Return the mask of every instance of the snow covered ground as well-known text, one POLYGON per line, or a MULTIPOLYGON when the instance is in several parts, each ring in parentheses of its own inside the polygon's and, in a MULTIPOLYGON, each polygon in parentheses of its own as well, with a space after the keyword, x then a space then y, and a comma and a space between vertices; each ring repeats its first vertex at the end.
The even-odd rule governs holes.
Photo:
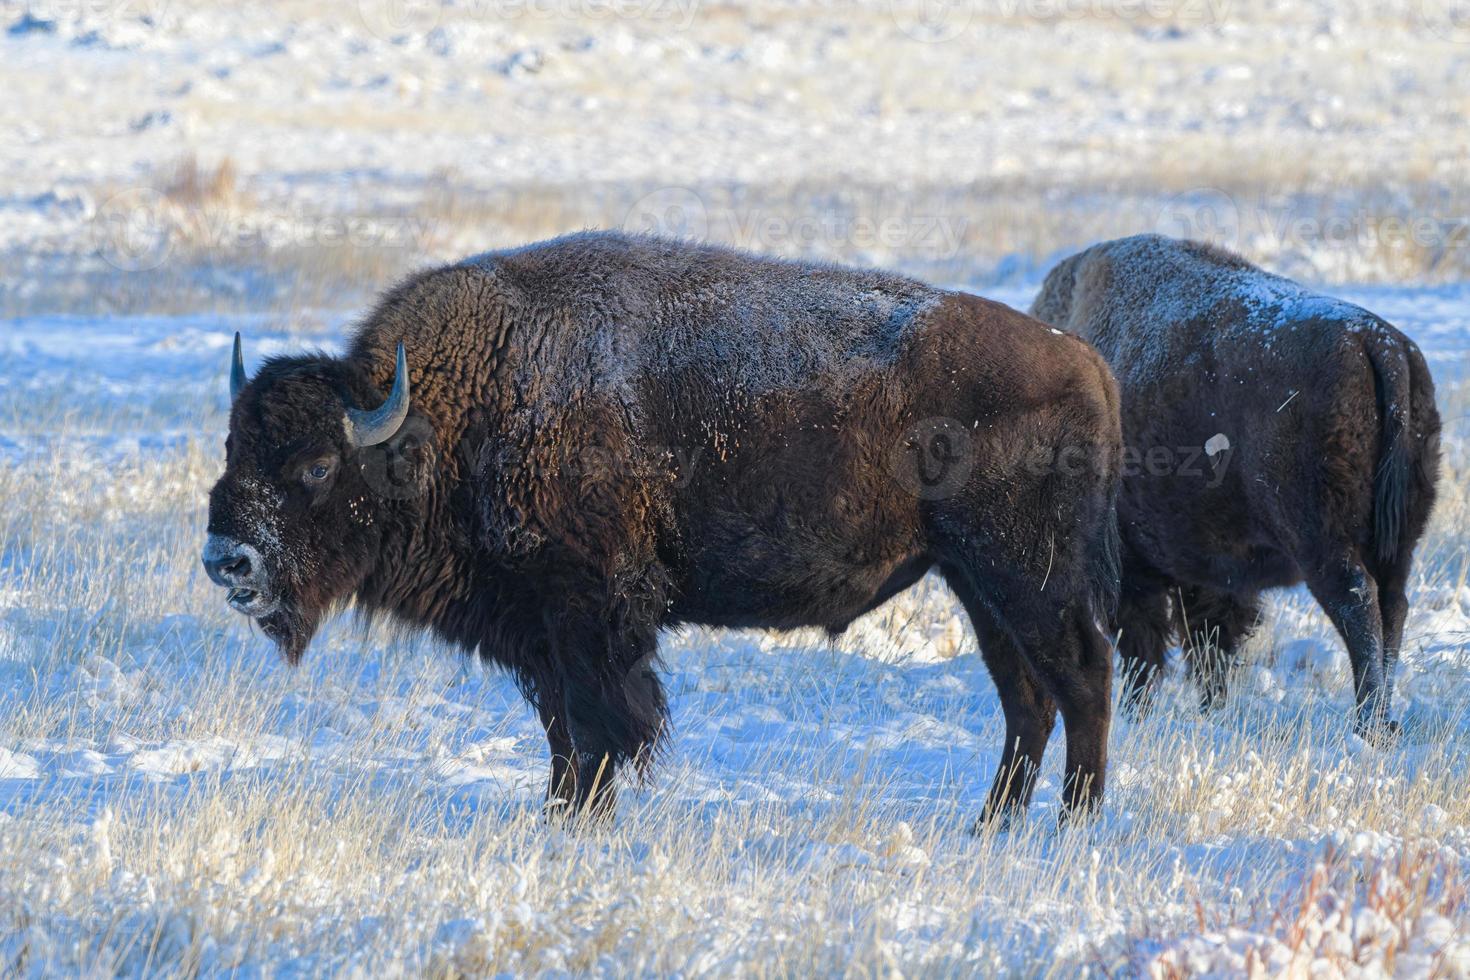
POLYGON ((793 0, 291 0, 243 5, 214 0, 0 0, 0 544, 0 975, 639 974, 1127 974, 1470 975, 1470 450, 1470 199, 1463 176, 1470 16, 1453 0, 1345 4, 1334 0, 996 0, 990 3, 793 0), (222 603, 198 566, 207 490, 222 466, 228 340, 241 329, 251 359, 304 346, 334 348, 369 297, 410 266, 595 224, 699 236, 775 253, 885 264, 1023 306, 1058 252, 1141 229, 1208 237, 1379 311, 1417 338, 1431 359, 1447 428, 1444 496, 1420 555, 1399 689, 1404 742, 1380 751, 1349 735, 1346 655, 1321 614, 1300 591, 1275 599, 1226 706, 1202 718, 1183 679, 1171 677, 1152 716, 1114 727, 1108 804, 1095 824, 1057 829, 1060 745, 1053 747, 1030 821, 971 836, 1000 745, 1003 720, 962 615, 941 586, 927 581, 839 637, 689 631, 664 642, 675 729, 668 762, 607 830, 572 835, 539 821, 545 739, 509 682, 426 642, 332 625, 293 672, 222 603))
MULTIPOLYGON (((812 636, 690 632, 664 644, 676 731, 669 763, 605 833, 567 834, 537 819, 546 755, 538 723, 507 680, 424 643, 332 627, 293 672, 221 602, 197 565, 207 488, 220 467, 228 342, 242 328, 256 357, 303 344, 257 317, 21 318, 0 330, 0 886, 0 969, 35 976, 81 969, 101 973, 540 972, 839 972, 1070 971, 1178 973, 1321 967, 1443 976, 1470 972, 1470 713, 1470 587, 1466 587, 1464 368, 1470 343, 1470 287, 1349 290, 1399 322, 1428 348, 1450 424, 1451 481, 1419 568, 1400 685, 1405 742, 1380 752, 1349 735, 1346 656, 1318 610, 1298 592, 1276 601, 1227 707, 1202 719, 1183 679, 1172 679, 1155 715, 1114 729, 1110 794, 1102 818, 1087 828, 1056 829, 1060 747, 1054 746, 1031 821, 1010 831, 970 836, 1000 745, 1003 720, 961 614, 940 585, 927 582, 831 643, 812 636)), ((345 312, 310 343, 337 345, 345 312)), ((998 294, 1024 306, 1027 289, 998 294)))

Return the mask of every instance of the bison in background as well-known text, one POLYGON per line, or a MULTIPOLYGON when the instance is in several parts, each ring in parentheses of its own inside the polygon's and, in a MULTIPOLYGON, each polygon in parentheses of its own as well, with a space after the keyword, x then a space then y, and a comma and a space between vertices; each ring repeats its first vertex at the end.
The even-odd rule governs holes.
POLYGON ((1304 581, 1346 642, 1356 686, 1356 732, 1379 736, 1397 728, 1388 715, 1407 608, 1405 590, 1413 553, 1436 496, 1439 423, 1431 377, 1416 345, 1367 309, 1316 294, 1215 247, 1152 234, 1101 243, 1064 260, 1050 272, 1030 312, 1089 341, 1105 356, 1120 382, 1127 457, 1118 508, 1124 544, 1122 593, 1116 621, 1121 655, 1133 669, 1126 700, 1137 703, 1162 664, 1170 636, 1193 642, 1191 662, 1205 707, 1222 697, 1236 649, 1257 622, 1261 591, 1304 581), (1207 460, 1193 473, 1182 464, 1192 454, 1207 460))
POLYGON ((720 248, 612 233, 584 233, 428 270, 395 287, 361 323, 344 356, 275 357, 247 380, 237 349, 225 472, 211 492, 205 568, 236 610, 255 619, 292 662, 300 658, 325 615, 352 600, 358 613, 424 629, 511 671, 543 722, 553 758, 547 803, 609 813, 618 769, 648 764, 669 726, 655 659, 659 630, 680 624, 839 630, 937 567, 968 610, 1005 711, 1007 741, 985 814, 1024 808, 1058 710, 1067 731, 1064 800, 1069 810, 1101 800, 1110 716, 1111 650, 1097 622, 1108 614, 1118 584, 1114 502, 1122 455, 1116 388, 1103 361, 1085 344, 999 304, 887 274, 760 258, 720 248))

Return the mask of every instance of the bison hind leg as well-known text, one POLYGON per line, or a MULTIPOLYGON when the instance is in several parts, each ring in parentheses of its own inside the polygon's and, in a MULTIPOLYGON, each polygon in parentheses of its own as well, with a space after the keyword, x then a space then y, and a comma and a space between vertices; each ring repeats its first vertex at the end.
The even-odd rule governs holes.
POLYGON ((1397 731, 1397 725, 1390 723, 1388 716, 1391 690, 1385 680, 1383 621, 1378 599, 1378 584, 1362 563, 1351 558, 1318 568, 1308 579, 1308 588, 1334 624, 1346 645, 1354 679, 1356 710, 1354 733, 1369 741, 1390 741, 1397 731))
POLYGON ((1383 659, 1383 681, 1385 703, 1391 704, 1397 670, 1409 606, 1407 595, 1407 582, 1411 565, 1412 543, 1401 546, 1401 556, 1377 570, 1378 598, 1382 623, 1383 659))
POLYGON ((1026 655, 981 595, 960 573, 949 573, 946 579, 966 610, 979 643, 981 655, 997 689, 1005 721, 1005 740, 998 766, 977 830, 993 821, 1006 827, 1014 817, 1023 815, 1030 802, 1037 773, 1056 720, 1057 706, 1025 659, 1026 655))
POLYGON ((1006 720, 1006 742, 981 823, 999 818, 1004 821, 1025 808, 1056 714, 1061 713, 1066 743, 1062 791, 1063 819, 1095 811, 1103 798, 1111 708, 1112 649, 1095 622, 1091 599, 1084 592, 1053 596, 1042 593, 1029 584, 997 573, 946 567, 944 576, 966 607, 981 643, 982 655, 996 685, 1006 720))

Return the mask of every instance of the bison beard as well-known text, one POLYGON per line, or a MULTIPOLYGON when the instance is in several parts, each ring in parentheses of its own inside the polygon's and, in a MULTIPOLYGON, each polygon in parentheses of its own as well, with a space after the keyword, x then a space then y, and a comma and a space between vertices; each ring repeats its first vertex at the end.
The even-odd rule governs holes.
POLYGON ((292 666, 299 665, 323 617, 321 613, 289 601, 283 601, 277 610, 255 621, 266 637, 274 642, 283 659, 292 666))
POLYGON ((298 616, 295 612, 281 609, 256 621, 262 632, 276 644, 283 658, 289 663, 294 666, 299 664, 314 632, 306 629, 298 622, 298 616))
POLYGON ((1097 626, 1116 596, 1119 554, 1113 508, 1122 452, 1116 390, 1105 364, 1085 345, 1003 306, 887 274, 762 259, 723 249, 609 233, 586 233, 421 273, 392 290, 362 324, 344 357, 272 358, 251 380, 238 370, 226 471, 212 492, 206 566, 219 584, 287 597, 260 624, 295 663, 323 615, 351 600, 359 615, 419 627, 510 670, 544 725, 552 757, 548 804, 580 812, 611 813, 618 770, 647 771, 668 731, 666 700, 655 669, 659 631, 686 623, 734 627, 819 627, 834 633, 937 568, 971 617, 1006 715, 1006 740, 985 815, 1022 810, 1058 713, 1066 726, 1065 806, 1093 807, 1104 793, 1112 653, 1097 626), (266 568, 239 561, 246 548, 266 568))
POLYGON ((1124 539, 1124 571, 1117 627, 1124 664, 1132 667, 1127 703, 1143 704, 1172 636, 1186 642, 1205 708, 1222 699, 1236 650, 1256 624, 1261 590, 1305 582, 1345 640, 1354 675, 1357 733, 1379 739, 1397 729, 1388 716, 1407 607, 1405 589, 1415 544, 1425 528, 1437 489, 1439 420, 1431 377, 1419 349, 1404 335, 1365 309, 1315 294, 1211 246, 1146 235, 1098 244, 1062 262, 1048 274, 1032 314, 1091 341, 1115 369, 1122 390, 1124 431, 1131 453, 1210 444, 1231 446, 1214 480, 1192 478, 1181 470, 1126 472, 1118 504, 1124 539))

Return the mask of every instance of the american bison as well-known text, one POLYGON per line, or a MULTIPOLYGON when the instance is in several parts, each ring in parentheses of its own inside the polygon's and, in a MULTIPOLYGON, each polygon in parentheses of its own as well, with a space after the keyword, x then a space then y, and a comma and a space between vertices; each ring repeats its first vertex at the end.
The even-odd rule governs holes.
POLYGON ((351 601, 359 614, 420 628, 510 670, 543 722, 553 758, 547 804, 610 813, 615 770, 632 762, 642 774, 666 731, 666 702, 655 669, 658 632, 682 623, 785 629, 815 625, 836 632, 937 567, 969 613, 1006 713, 1007 739, 986 815, 1024 808, 1058 709, 1067 735, 1064 801, 1069 810, 1101 800, 1110 716, 1111 650, 1100 627, 1118 587, 1115 499, 1122 449, 1115 382, 1088 345, 997 303, 882 273, 761 258, 721 248, 613 233, 582 233, 425 271, 394 287, 360 325, 343 356, 272 357, 248 380, 237 349, 225 472, 211 492, 205 566, 234 609, 254 619, 294 663, 327 613, 351 601))
POLYGON ((1122 657, 1134 668, 1125 699, 1137 704, 1160 667, 1171 636, 1187 642, 1205 708, 1223 696, 1237 647, 1257 622, 1261 591, 1304 581, 1346 642, 1356 687, 1355 731, 1377 738, 1397 730, 1388 715, 1407 608, 1405 589, 1413 552, 1436 497, 1439 422, 1430 374, 1418 348, 1397 329, 1363 308, 1318 294, 1206 244, 1145 235, 1096 244, 1052 269, 1030 312, 1093 343, 1120 380, 1126 449, 1119 513, 1124 542, 1122 592, 1116 620, 1122 657))

